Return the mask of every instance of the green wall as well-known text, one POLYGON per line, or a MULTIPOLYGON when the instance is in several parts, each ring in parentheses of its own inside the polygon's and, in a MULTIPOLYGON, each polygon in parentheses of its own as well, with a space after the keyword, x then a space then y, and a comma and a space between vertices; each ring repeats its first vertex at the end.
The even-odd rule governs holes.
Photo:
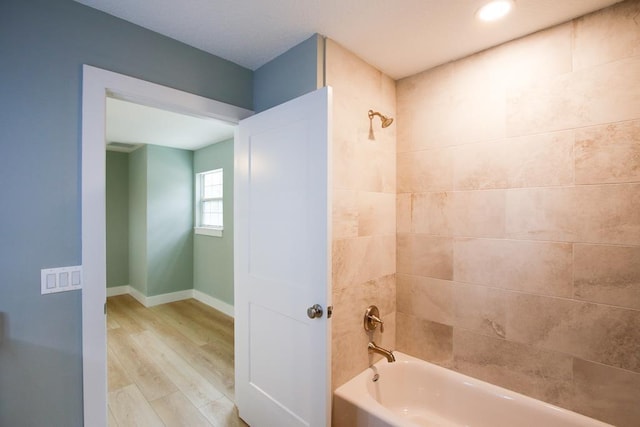
MULTIPOLYGON (((128 246, 129 284, 145 296, 154 296, 193 288, 193 151, 150 145, 146 145, 129 154, 128 169, 128 186, 123 189, 129 208, 127 213, 128 231, 128 246)), ((107 270, 115 269, 114 260, 107 257, 107 270)), ((107 227, 107 242, 114 230, 107 227)), ((107 212, 111 211, 107 205, 107 212)))
POLYGON ((147 145, 147 212, 146 247, 147 289, 146 296, 151 296, 179 291, 193 288, 193 189, 194 185, 193 172, 193 151, 149 145, 147 145))
POLYGON ((234 154, 233 139, 217 143, 196 151, 194 155, 194 172, 197 173, 215 169, 223 168, 223 201, 224 211, 223 216, 224 228, 223 235, 219 237, 200 235, 194 235, 194 289, 232 305, 234 301, 233 240, 233 176, 234 154))
POLYGON ((0 0, 0 174, 2 206, 0 210, 0 375, 0 426, 47 426, 74 427, 82 425, 82 311, 80 290, 40 296, 40 269, 81 264, 81 110, 82 64, 87 64, 161 84, 245 108, 252 109, 252 71, 184 44, 69 0, 0 0))
POLYGON ((120 152, 107 151, 106 156, 106 225, 107 287, 111 287, 129 285, 129 201, 128 197, 129 189, 129 154, 120 152))
POLYGON ((147 295, 147 218, 147 168, 148 146, 143 146, 129 154, 129 188, 128 192, 129 208, 129 285, 144 295, 147 295))

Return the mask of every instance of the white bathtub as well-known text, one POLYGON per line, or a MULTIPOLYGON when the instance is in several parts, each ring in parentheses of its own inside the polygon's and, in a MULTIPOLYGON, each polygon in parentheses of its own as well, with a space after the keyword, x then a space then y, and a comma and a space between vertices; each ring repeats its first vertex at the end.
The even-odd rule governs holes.
POLYGON ((333 427, 436 426, 440 427, 459 426, 486 427, 602 427, 610 425, 508 390, 429 363, 398 352, 394 352, 397 361, 389 364, 384 358, 336 390, 334 394, 333 427), (378 379, 373 381, 377 373, 378 379))

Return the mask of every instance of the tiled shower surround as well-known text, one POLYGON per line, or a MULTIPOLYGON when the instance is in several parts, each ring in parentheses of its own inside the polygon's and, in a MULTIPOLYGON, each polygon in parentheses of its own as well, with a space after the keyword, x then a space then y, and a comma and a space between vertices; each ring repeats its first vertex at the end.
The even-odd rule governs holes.
POLYGON ((501 386, 617 425, 640 426, 640 1, 631 1, 410 77, 397 82, 398 133, 397 148, 397 349, 501 386))
POLYGON ((367 337, 362 328, 362 314, 369 302, 380 305, 384 319, 396 324, 395 336, 389 327, 381 340, 384 345, 533 397, 620 426, 640 426, 640 1, 633 0, 401 80, 393 86, 389 79, 330 41, 327 51, 327 80, 334 88, 334 268, 333 384, 335 388, 368 366, 367 337), (370 107, 397 118, 391 128, 374 127, 376 141, 367 140, 368 120, 361 117, 370 107), (388 198, 395 194, 396 213, 389 210, 388 198), (395 154, 395 166, 387 164, 395 154), (395 235, 388 227, 397 224, 395 235))
POLYGON ((368 110, 373 109, 395 118, 396 90, 394 81, 331 40, 326 40, 326 68, 327 84, 333 87, 333 210, 332 279, 334 313, 332 324, 332 383, 334 389, 368 367, 374 359, 366 353, 369 339, 386 348, 395 348, 396 262, 396 125, 382 129, 378 119, 373 123, 375 140, 369 140, 369 127, 368 110), (386 329, 382 335, 379 330, 370 335, 363 330, 363 317, 365 310, 371 304, 377 304, 386 329))

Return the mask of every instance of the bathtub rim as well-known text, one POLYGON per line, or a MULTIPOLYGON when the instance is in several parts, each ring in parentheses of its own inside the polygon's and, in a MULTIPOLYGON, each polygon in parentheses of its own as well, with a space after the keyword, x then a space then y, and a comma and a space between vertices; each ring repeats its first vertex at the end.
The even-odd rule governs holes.
MULTIPOLYGON (((589 427, 615 427, 604 422, 587 416, 505 388, 467 375, 406 354, 399 351, 393 351, 397 363, 405 363, 410 362, 424 364, 430 369, 455 380, 468 382, 492 394, 511 397, 525 404, 540 406, 557 413, 562 418, 573 418, 577 421, 589 422, 589 427)), ((391 410, 381 404, 368 392, 367 381, 377 372, 375 368, 389 364, 385 359, 381 359, 358 374, 336 389, 333 394, 334 398, 342 399, 391 425, 396 425, 402 418, 391 410)), ((405 419, 405 426, 418 426, 405 419)))

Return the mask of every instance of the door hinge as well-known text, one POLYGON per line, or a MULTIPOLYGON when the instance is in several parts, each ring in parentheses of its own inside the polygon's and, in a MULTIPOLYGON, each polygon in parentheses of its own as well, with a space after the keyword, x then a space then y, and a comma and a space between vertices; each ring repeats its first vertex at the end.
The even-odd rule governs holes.
POLYGON ((103 308, 105 316, 107 313, 107 304, 105 301, 103 308))
POLYGON ((331 318, 332 317, 333 307, 334 306, 328 306, 327 309, 327 318, 331 318))

